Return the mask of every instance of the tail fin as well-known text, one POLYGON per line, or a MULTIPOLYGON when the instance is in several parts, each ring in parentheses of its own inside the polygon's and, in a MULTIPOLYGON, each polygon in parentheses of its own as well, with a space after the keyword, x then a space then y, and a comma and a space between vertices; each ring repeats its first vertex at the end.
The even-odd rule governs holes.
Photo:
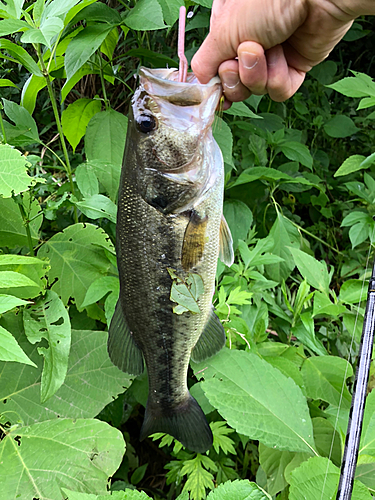
POLYGON ((202 410, 194 398, 189 393, 187 399, 177 407, 166 410, 162 410, 159 405, 147 402, 144 420, 141 430, 140 436, 140 440, 142 440, 151 434, 158 432, 163 432, 172 436, 183 444, 187 448, 198 453, 204 453, 212 446, 213 440, 212 433, 205 416, 202 410))

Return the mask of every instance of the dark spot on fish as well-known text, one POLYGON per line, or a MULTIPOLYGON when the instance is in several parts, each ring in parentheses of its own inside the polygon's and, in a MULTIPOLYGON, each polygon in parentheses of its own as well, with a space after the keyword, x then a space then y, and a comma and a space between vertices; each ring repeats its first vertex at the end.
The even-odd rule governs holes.
POLYGON ((158 196, 150 200, 150 205, 159 210, 162 211, 167 207, 169 203, 167 199, 162 196, 158 196))

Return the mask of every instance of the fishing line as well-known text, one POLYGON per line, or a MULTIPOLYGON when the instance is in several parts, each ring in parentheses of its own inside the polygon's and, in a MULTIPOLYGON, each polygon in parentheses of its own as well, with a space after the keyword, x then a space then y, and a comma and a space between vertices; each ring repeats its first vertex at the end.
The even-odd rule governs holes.
MULTIPOLYGON (((358 376, 358 369, 361 363, 361 358, 364 333, 361 339, 358 359, 357 370, 353 387, 353 392, 348 424, 348 428, 347 432, 342 461, 338 491, 336 500, 350 500, 354 479, 354 475, 358 452, 355 454, 355 448, 351 439, 351 447, 348 440, 352 422, 358 422, 359 428, 355 428, 355 440, 359 442, 362 425, 361 420, 363 419, 364 399, 361 405, 361 413, 356 412, 355 419, 352 420, 353 405, 356 394, 356 387, 358 376), (352 475, 351 485, 346 484, 350 476, 347 471, 348 467, 352 475), (348 452, 350 456, 350 460, 346 460, 348 452), (362 414, 362 419, 359 420, 360 413, 362 414)), ((330 461, 332 454, 335 437, 343 395, 346 385, 346 380, 349 367, 349 361, 354 342, 354 338, 359 315, 359 306, 357 309, 351 341, 349 348, 348 363, 345 369, 337 411, 328 459, 327 466, 322 489, 321 500, 323 499, 330 461)), ((375 231, 375 226, 370 239, 369 251, 368 251, 359 302, 361 302, 363 294, 367 271, 369 267, 369 261, 374 239, 375 231)), ((365 326, 367 313, 370 309, 370 297, 367 297, 367 301, 363 331, 365 331, 365 326)), ((375 280, 375 262, 370 281, 375 280)), ((375 296, 371 307, 375 309, 375 296)), ((370 363, 371 361, 371 352, 370 354, 370 363)), ((363 380, 362 376, 359 380, 363 380)))

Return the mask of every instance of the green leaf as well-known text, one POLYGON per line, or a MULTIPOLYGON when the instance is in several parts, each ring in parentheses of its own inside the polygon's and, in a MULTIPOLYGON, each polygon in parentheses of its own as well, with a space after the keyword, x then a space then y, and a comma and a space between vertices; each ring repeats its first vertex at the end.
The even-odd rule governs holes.
POLYGON ((320 417, 312 418, 314 433, 314 437, 316 448, 320 455, 328 457, 339 467, 341 463, 341 446, 340 435, 335 429, 333 424, 329 420, 320 417))
POLYGON ((20 299, 12 295, 0 294, 0 315, 4 313, 13 309, 13 308, 31 303, 31 302, 20 299))
POLYGON ((277 263, 266 266, 266 270, 269 277, 279 283, 288 278, 295 266, 294 260, 288 247, 295 247, 299 249, 301 237, 297 229, 293 226, 289 220, 285 218, 282 214, 278 212, 274 223, 269 233, 269 237, 273 239, 274 243, 269 251, 274 254, 282 258, 284 260, 277 263))
MULTIPOLYGON (((0 326, 0 360, 7 362, 15 362, 22 363, 36 367, 35 363, 32 362, 24 352, 18 344, 15 338, 7 330, 0 326)), ((2 296, 0 294, 0 308, 2 303, 1 300, 2 296)))
MULTIPOLYGON (((315 335, 314 329, 308 328, 306 324, 305 326, 302 321, 298 321, 296 325, 292 327, 291 332, 294 336, 308 348, 312 350, 315 353, 321 356, 326 356, 327 352, 325 348, 319 339, 315 335)), ((304 314, 310 314, 309 312, 304 314)))
POLYGON ((178 304, 179 305, 173 307, 173 312, 177 314, 181 314, 185 312, 197 313, 201 312, 197 302, 198 298, 204 291, 204 286, 202 278, 197 274, 190 272, 185 280, 176 275, 173 269, 167 268, 172 279, 172 283, 170 295, 170 300, 178 304))
POLYGON ((357 110, 364 109, 366 109, 375 105, 375 97, 371 97, 367 98, 362 98, 357 108, 357 110))
POLYGON ((359 222, 364 223, 362 224, 371 223, 372 219, 368 213, 354 210, 354 211, 348 214, 343 220, 340 227, 344 227, 351 226, 359 222))
POLYGON ((301 371, 304 381, 306 394, 313 399, 320 399, 336 406, 341 403, 344 407, 350 407, 351 396, 346 386, 346 379, 354 374, 351 365, 345 359, 334 356, 319 356, 309 358, 305 360, 301 371))
POLYGON ((287 465, 291 462, 295 455, 295 452, 281 451, 273 448, 269 448, 260 443, 259 446, 259 461, 262 468, 267 476, 267 490, 269 494, 273 496, 284 489, 287 485, 287 482, 284 476, 284 472, 287 465))
POLYGON ((61 300, 55 292, 48 290, 45 297, 36 303, 35 306, 28 308, 24 311, 23 317, 25 332, 29 340, 32 344, 39 343, 43 339, 47 339, 49 347, 38 347, 38 353, 44 357, 44 366, 41 381, 41 402, 43 403, 53 395, 61 386, 64 382, 67 371, 68 362, 71 340, 71 327, 68 313, 61 300))
POLYGON ((247 480, 237 480, 232 482, 228 481, 220 485, 212 491, 211 491, 207 497, 207 500, 271 500, 271 496, 269 495, 256 484, 247 480))
POLYGON ((74 298, 79 311, 90 284, 107 272, 110 264, 105 255, 105 249, 113 252, 113 247, 106 233, 101 229, 93 225, 79 223, 68 227, 62 232, 56 234, 40 247, 37 255, 42 258, 46 257, 50 258, 51 268, 48 278, 50 283, 57 279, 52 288, 61 298, 65 306, 70 297, 74 298))
POLYGON ((281 181, 280 184, 284 183, 291 184, 301 184, 309 186, 318 187, 316 184, 301 176, 293 177, 279 170, 274 169, 269 167, 265 167, 252 167, 244 170, 236 180, 232 186, 237 186, 243 184, 252 182, 259 179, 262 179, 273 182, 274 181, 281 181))
POLYGON ((294 259, 296 265, 298 269, 301 274, 307 281, 311 286, 327 294, 329 293, 329 287, 330 279, 328 273, 326 263, 318 261, 313 257, 302 251, 296 248, 289 247, 294 259))
POLYGON ((0 144, 0 193, 3 197, 8 198, 12 196, 12 194, 18 194, 27 190, 34 182, 33 178, 28 175, 27 169, 30 165, 25 156, 24 156, 17 150, 8 145, 0 144))
POLYGON ((10 254, 0 255, 0 272, 1 280, 4 286, 1 293, 8 293, 23 298, 31 298, 36 296, 45 288, 46 284, 45 276, 49 268, 48 262, 34 257, 10 254))
POLYGON ((246 240, 250 228, 253 222, 253 215, 250 209, 246 204, 241 201, 237 200, 226 200, 224 204, 223 210, 225 218, 229 226, 232 235, 233 243, 233 249, 236 250, 237 249, 239 240, 246 240))
POLYGON ((37 126, 35 121, 30 114, 24 107, 19 105, 12 101, 9 101, 3 98, 4 107, 4 111, 8 118, 14 122, 16 126, 23 127, 27 127, 27 132, 23 133, 35 142, 39 142, 39 136, 37 126))
POLYGON ((64 23, 60 18, 56 17, 52 17, 47 19, 43 22, 39 28, 32 28, 27 31, 22 35, 21 39, 22 43, 39 43, 45 45, 51 49, 52 47, 51 43, 53 38, 57 35, 62 31, 64 27, 64 23))
MULTIPOLYGON (((109 110, 95 114, 88 124, 85 137, 85 150, 88 163, 96 169, 92 161, 100 161, 115 164, 119 169, 121 168, 124 151, 127 128, 127 118, 123 115, 113 110, 109 110)), ((101 181, 100 177, 97 173, 99 181, 101 181)))
POLYGON ((95 194, 89 198, 79 202, 74 202, 81 212, 85 214, 88 218, 92 219, 107 218, 114 223, 116 223, 117 210, 117 206, 110 199, 103 195, 99 194, 95 194))
POLYGON ((232 155, 233 139, 232 133, 230 128, 226 122, 217 116, 216 115, 212 126, 213 136, 220 148, 223 156, 224 163, 228 164, 233 166, 233 159, 232 155))
POLYGON ((179 17, 179 10, 181 6, 184 6, 184 0, 159 0, 162 10, 164 19, 167 25, 172 26, 176 22, 179 17))
POLYGON ((252 111, 242 102, 234 102, 229 109, 225 110, 224 113, 234 116, 247 117, 257 119, 264 119, 260 116, 259 116, 252 111))
POLYGON ((112 276, 105 276, 98 279, 90 285, 84 300, 82 307, 85 307, 92 304, 97 302, 110 292, 115 292, 117 295, 119 291, 119 278, 112 276))
MULTIPOLYGON (((21 104, 31 115, 35 108, 37 96, 40 90, 47 86, 46 81, 44 77, 34 76, 36 75, 31 75, 26 81, 22 89, 21 100, 21 104)), ((51 82, 53 79, 51 76, 51 82)))
MULTIPOLYGON (((93 170, 99 181, 113 202, 116 200, 118 191, 121 169, 121 164, 114 164, 104 160, 90 160, 85 164, 81 165, 86 165, 93 170)), ((98 152, 104 157, 106 153, 102 152, 98 152)))
POLYGON ((335 75, 337 70, 337 64, 333 61, 324 61, 312 68, 310 74, 319 81, 322 85, 326 85, 330 83, 335 75))
POLYGON ((366 299, 366 295, 367 291, 363 280, 358 280, 352 279, 354 280, 349 280, 345 281, 341 287, 340 292, 339 298, 342 302, 351 304, 355 304, 362 301, 366 299))
POLYGON ((375 393, 373 389, 366 399, 366 404, 363 422, 362 433, 359 450, 359 455, 370 455, 375 458, 375 393))
POLYGON ((62 113, 61 122, 64 134, 71 145, 74 152, 81 139, 85 134, 87 126, 92 117, 101 110, 101 102, 97 100, 82 98, 83 99, 78 99, 68 106, 62 113))
POLYGON ((98 179, 95 173, 93 168, 88 164, 83 163, 78 166, 75 171, 76 181, 79 189, 84 198, 90 198, 91 196, 99 194, 99 188, 98 179))
POLYGON ((38 283, 37 283, 26 276, 20 273, 12 271, 0 271, 0 294, 11 294, 21 298, 32 298, 36 296, 40 293, 41 289, 38 283))
MULTIPOLYGON (((110 495, 112 500, 147 500, 151 498, 142 491, 139 491, 128 488, 124 491, 116 491, 112 490, 110 495)), ((62 488, 62 490, 67 496, 67 500, 109 500, 109 495, 97 495, 77 492, 69 491, 68 489, 62 488)), ((189 500, 188 498, 185 500, 189 500)))
POLYGON ((156 30, 168 27, 163 23, 163 14, 162 9, 157 0, 139 0, 131 10, 130 12, 124 20, 124 22, 130 29, 143 31, 146 30, 156 30))
POLYGON ((205 456, 198 454, 196 457, 190 460, 185 460, 180 473, 182 476, 187 474, 188 476, 187 480, 184 486, 184 491, 189 491, 191 498, 198 499, 204 499, 206 492, 206 488, 213 489, 213 475, 206 469, 209 468, 216 471, 216 467, 212 461, 212 460, 205 456), (212 465, 207 468, 206 464, 212 465))
POLYGON ((80 0, 54 0, 49 3, 46 7, 43 12, 42 21, 47 18, 61 16, 65 17, 66 13, 68 13, 80 0))
POLYGON ((86 63, 91 56, 100 46, 114 26, 102 23, 88 26, 78 33, 71 41, 66 49, 65 60, 65 67, 68 80, 86 63))
POLYGON ((312 318, 318 315, 322 315, 338 317, 347 312, 346 307, 341 304, 334 304, 327 295, 316 290, 314 293, 313 310, 312 318))
POLYGON ((373 224, 369 224, 357 223, 350 228, 349 233, 349 237, 352 245, 352 249, 359 245, 363 242, 370 236, 370 232, 373 224))
POLYGON ((13 87, 17 89, 18 89, 17 85, 13 83, 13 82, 8 79, 0 79, 0 87, 13 87))
POLYGON ((106 493, 108 477, 112 475, 120 465, 125 449, 125 445, 121 432, 105 423, 97 420, 82 420, 61 419, 38 423, 25 427, 17 427, 8 432, 0 444, 0 453, 3 463, 0 473, 0 479, 2 486, 2 493, 5 498, 18 498, 22 500, 33 498, 42 498, 46 499, 61 498, 61 485, 74 489, 83 490, 87 492, 106 493))
MULTIPOLYGON (((13 248, 17 246, 28 246, 28 240, 25 225, 19 209, 18 203, 12 198, 0 198, 0 238, 1 246, 5 246, 9 248, 13 248)), ((36 217, 41 210, 38 202, 34 199, 31 204, 30 217, 32 220, 29 225, 33 245, 37 244, 39 239, 38 232, 41 224, 43 220, 43 216, 36 217)), ((24 198, 24 206, 26 205, 26 201, 24 198)))
POLYGON ((36 346, 31 345, 23 332, 22 318, 10 314, 10 318, 6 316, 2 319, 2 324, 7 330, 12 331, 20 346, 31 360, 37 364, 38 369, 10 363, 0 363, 0 367, 3 378, 0 390, 1 410, 12 424, 21 421, 26 425, 39 421, 51 420, 58 418, 93 418, 108 404, 127 388, 131 382, 127 376, 113 365, 108 357, 107 348, 108 333, 101 331, 72 331, 72 340, 67 373, 64 383, 56 393, 42 405, 40 401, 40 391, 42 368, 43 361, 37 350, 36 346))
POLYGON ((362 155, 352 155, 345 160, 339 168, 334 174, 334 177, 342 176, 347 175, 354 172, 362 169, 363 168, 362 163, 365 159, 366 157, 362 155))
POLYGON ((5 19, 1 21, 0 22, 0 36, 6 36, 15 33, 19 31, 22 31, 30 29, 30 25, 24 21, 17 19, 5 19))
MULTIPOLYGON (((108 58, 110 60, 112 60, 113 54, 119 39, 119 36, 117 26, 110 31, 100 47, 100 51, 105 54, 108 58)), ((105 5, 103 4, 99 4, 99 3, 96 5, 105 5)))
POLYGON ((293 161, 297 161, 308 168, 312 170, 313 159, 307 146, 299 142, 293 141, 289 141, 278 145, 278 147, 287 158, 293 161))
POLYGON ((25 49, 5 39, 0 39, 0 48, 5 50, 15 59, 27 69, 28 71, 37 76, 42 77, 43 75, 41 71, 36 63, 32 57, 27 53, 25 49))
POLYGON ((352 119, 345 115, 336 115, 331 119, 327 121, 324 125, 324 129, 327 134, 331 137, 336 138, 341 138, 348 137, 356 133, 359 129, 355 125, 352 119))
POLYGON ((211 422, 210 425, 213 435, 213 447, 218 454, 221 449, 225 454, 229 453, 236 454, 235 448, 233 447, 234 443, 232 439, 227 436, 235 431, 227 426, 225 422, 221 421, 217 421, 215 422, 211 422))
POLYGON ((215 407, 231 427, 240 433, 257 440, 270 447, 275 447, 281 450, 314 452, 312 425, 307 406, 306 400, 301 390, 292 379, 286 377, 278 370, 254 354, 242 351, 223 349, 219 354, 202 364, 194 366, 194 372, 202 371, 199 375, 205 378, 202 387, 211 404, 215 407), (269 388, 266 392, 263 387, 269 388), (293 408, 292 414, 289 408, 293 408))
POLYGON ((327 86, 349 97, 360 97, 375 96, 375 84, 370 76, 363 73, 353 72, 357 76, 345 78, 333 84, 327 86))

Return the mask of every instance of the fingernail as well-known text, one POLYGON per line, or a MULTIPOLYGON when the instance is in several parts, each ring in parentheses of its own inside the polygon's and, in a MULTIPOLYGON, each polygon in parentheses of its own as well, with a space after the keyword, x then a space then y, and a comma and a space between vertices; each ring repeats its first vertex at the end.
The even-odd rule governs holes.
POLYGON ((222 80, 223 86, 229 89, 232 89, 236 87, 239 83, 240 82, 238 73, 231 71, 226 71, 222 76, 222 80))
POLYGON ((259 58, 257 55, 249 52, 241 52, 240 56, 240 60, 243 66, 247 69, 252 69, 258 64, 259 58))

